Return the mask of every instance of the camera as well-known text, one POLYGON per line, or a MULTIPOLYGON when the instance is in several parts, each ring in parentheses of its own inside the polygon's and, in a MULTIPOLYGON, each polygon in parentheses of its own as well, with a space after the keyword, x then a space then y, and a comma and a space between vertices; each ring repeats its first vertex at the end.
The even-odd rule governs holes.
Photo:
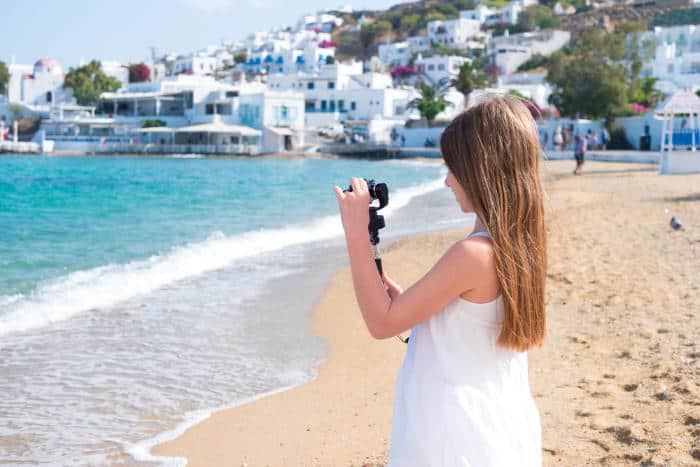
MULTIPOLYGON (((378 200, 379 206, 374 208, 374 210, 378 210, 383 208, 388 204, 389 198, 388 186, 384 183, 377 183, 372 179, 368 180, 364 179, 367 183, 368 189, 370 196, 370 201, 378 200)), ((352 186, 349 186, 346 191, 352 192, 352 186)))

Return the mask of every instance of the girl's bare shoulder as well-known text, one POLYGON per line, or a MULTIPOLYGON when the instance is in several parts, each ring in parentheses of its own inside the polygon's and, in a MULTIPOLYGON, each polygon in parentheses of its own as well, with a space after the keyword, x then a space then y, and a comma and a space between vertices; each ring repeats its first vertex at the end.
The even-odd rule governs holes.
POLYGON ((489 238, 475 236, 458 240, 450 249, 464 262, 466 267, 475 270, 489 270, 494 268, 495 262, 495 257, 494 248, 492 242, 489 238))

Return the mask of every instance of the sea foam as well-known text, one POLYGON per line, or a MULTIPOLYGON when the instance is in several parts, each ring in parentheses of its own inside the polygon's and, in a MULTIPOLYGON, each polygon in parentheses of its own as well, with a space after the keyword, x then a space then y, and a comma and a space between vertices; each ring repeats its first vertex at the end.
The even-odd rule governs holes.
MULTIPOLYGON (((135 296, 146 294, 177 281, 229 266, 239 260, 283 249, 291 246, 332 239, 343 234, 339 215, 331 215, 310 222, 271 229, 263 229, 227 236, 220 232, 213 233, 206 240, 173 248, 170 252, 123 264, 112 264, 75 272, 41 284, 32 292, 26 295, 0 296, 2 311, 0 318, 0 336, 39 328, 68 319, 82 312, 109 307, 135 296)), ((436 190, 442 186, 442 178, 397 191, 390 195, 390 203, 382 212, 388 216, 409 203, 412 198, 436 190)))

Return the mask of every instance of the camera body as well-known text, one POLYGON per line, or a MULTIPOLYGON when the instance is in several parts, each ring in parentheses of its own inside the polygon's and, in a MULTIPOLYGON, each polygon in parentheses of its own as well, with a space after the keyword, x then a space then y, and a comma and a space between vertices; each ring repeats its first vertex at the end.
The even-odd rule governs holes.
MULTIPOLYGON (((368 180, 364 179, 367 183, 368 189, 370 196, 370 202, 378 199, 379 206, 369 208, 372 209, 377 210, 381 209, 387 205, 389 200, 388 186, 384 183, 377 183, 372 179, 368 180)), ((352 192, 352 186, 349 186, 346 191, 352 192)))

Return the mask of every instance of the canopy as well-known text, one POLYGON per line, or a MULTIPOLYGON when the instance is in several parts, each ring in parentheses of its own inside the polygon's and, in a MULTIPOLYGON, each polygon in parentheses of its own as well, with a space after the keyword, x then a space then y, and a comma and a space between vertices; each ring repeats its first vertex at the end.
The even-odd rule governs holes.
POLYGON ((238 134, 246 136, 260 136, 262 132, 246 126, 224 124, 215 122, 213 123, 209 123, 176 128, 173 130, 178 133, 229 133, 238 134))
POLYGON ((267 127, 268 129, 269 130, 276 134, 280 136, 291 136, 293 135, 292 131, 288 128, 280 127, 267 127))
POLYGON ((660 114, 679 114, 681 113, 696 114, 700 113, 700 98, 689 90, 684 90, 675 93, 669 97, 655 109, 655 113, 660 114))

